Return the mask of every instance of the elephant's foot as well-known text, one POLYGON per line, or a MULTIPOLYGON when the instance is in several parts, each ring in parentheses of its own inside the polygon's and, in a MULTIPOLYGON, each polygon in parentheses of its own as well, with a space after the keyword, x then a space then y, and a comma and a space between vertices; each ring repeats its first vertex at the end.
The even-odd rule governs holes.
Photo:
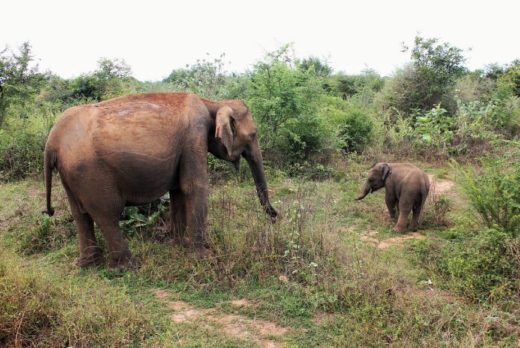
POLYGON ((212 251, 208 248, 204 246, 200 246, 195 248, 195 251, 198 258, 203 259, 207 258, 213 255, 212 251))
POLYGON ((179 246, 187 248, 188 248, 194 245, 193 244, 190 239, 184 236, 182 237, 178 237, 176 236, 173 240, 172 244, 175 246, 179 246))
POLYGON ((96 267, 101 265, 104 263, 104 259, 100 251, 97 253, 91 255, 81 256, 80 257, 77 262, 77 265, 82 268, 96 267))
POLYGON ((406 227, 398 225, 396 225, 393 229, 393 231, 399 233, 403 233, 405 231, 406 227))
POLYGON ((115 254, 111 255, 109 265, 110 268, 113 268, 123 270, 128 269, 132 269, 136 267, 136 262, 129 251, 125 251, 115 254))

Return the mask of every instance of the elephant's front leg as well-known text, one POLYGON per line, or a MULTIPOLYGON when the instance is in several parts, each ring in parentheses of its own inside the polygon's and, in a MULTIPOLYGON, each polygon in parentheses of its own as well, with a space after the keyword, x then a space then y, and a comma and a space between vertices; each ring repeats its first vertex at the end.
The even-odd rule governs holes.
POLYGON ((385 196, 385 202, 387 206, 388 211, 391 219, 394 220, 395 220, 396 216, 396 205, 397 201, 394 195, 388 193, 388 190, 385 196))
POLYGON ((179 181, 181 190, 184 197, 186 223, 188 236, 191 238, 198 253, 202 256, 207 255, 206 242, 206 238, 208 194, 207 152, 206 148, 204 151, 196 152, 190 155, 185 155, 185 161, 181 164, 179 181))
POLYGON ((186 206, 185 197, 181 190, 170 190, 170 204, 171 226, 172 233, 176 244, 184 245, 188 243, 186 243, 185 234, 187 226, 186 215, 186 206))
POLYGON ((206 245, 207 206, 208 194, 206 185, 193 184, 191 192, 183 194, 185 195, 186 218, 188 234, 192 237, 194 245, 198 253, 202 255, 207 254, 206 245))

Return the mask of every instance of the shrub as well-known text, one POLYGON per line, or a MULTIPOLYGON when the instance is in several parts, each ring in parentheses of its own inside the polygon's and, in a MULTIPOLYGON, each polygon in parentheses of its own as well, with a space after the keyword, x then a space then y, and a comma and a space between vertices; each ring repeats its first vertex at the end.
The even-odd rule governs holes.
POLYGON ((76 347, 97 346, 135 346, 156 330, 151 324, 150 315, 130 300, 124 289, 113 288, 98 281, 86 278, 73 283, 69 278, 63 278, 62 272, 47 268, 42 262, 33 264, 23 262, 19 257, 7 252, 0 252, 0 346, 37 346, 41 347, 56 346, 72 346, 76 347))
POLYGON ((491 228, 497 227, 508 233, 512 236, 518 237, 520 234, 520 166, 510 164, 518 163, 518 158, 513 158, 512 162, 501 159, 489 159, 482 162, 483 166, 480 170, 470 169, 464 170, 460 169, 462 187, 469 199, 472 206, 478 213, 486 225, 491 228))
MULTIPOLYGON (((403 69, 397 71, 390 83, 385 85, 380 100, 385 111, 397 111, 411 117, 417 112, 429 110, 439 103, 452 114, 455 112, 455 104, 453 98, 453 91, 456 81, 466 70, 462 65, 465 59, 462 54, 462 50, 447 43, 438 43, 438 39, 427 39, 420 37, 415 37, 414 46, 410 49, 411 63, 403 69)), ((408 47, 404 47, 404 51, 408 51, 408 47)))
POLYGON ((344 150, 351 152, 362 152, 371 140, 373 128, 373 123, 367 113, 360 109, 356 108, 352 108, 346 112, 340 126, 339 135, 340 140, 344 142, 344 150))
POLYGON ((29 255, 36 253, 50 251, 59 249, 75 238, 76 234, 74 225, 70 221, 66 221, 70 219, 68 216, 64 218, 58 217, 50 217, 44 214, 43 216, 39 216, 34 229, 28 229, 18 235, 20 243, 18 249, 22 254, 29 255))
POLYGON ((287 48, 274 53, 265 61, 257 64, 252 73, 249 87, 247 93, 247 101, 256 119, 260 129, 261 144, 267 158, 271 157, 279 163, 291 164, 307 160, 314 154, 322 150, 326 134, 323 122, 319 119, 317 105, 318 99, 323 92, 319 78, 313 69, 303 70, 292 65, 290 58, 285 57, 287 48))
POLYGON ((435 183, 432 183, 425 210, 423 218, 423 225, 431 225, 432 227, 447 226, 449 225, 448 213, 451 211, 452 206, 452 202, 446 194, 437 194, 434 192, 435 183))
POLYGON ((224 63, 225 54, 221 54, 219 57, 211 59, 208 54, 207 58, 197 60, 196 64, 188 65, 184 68, 173 70, 168 77, 163 80, 163 82, 172 84, 175 90, 188 91, 195 93, 207 98, 221 98, 225 93, 225 87, 226 77, 224 68, 225 62, 224 63))
POLYGON ((22 178, 30 174, 41 171, 43 167, 43 152, 47 135, 55 116, 54 109, 47 109, 45 105, 38 107, 11 107, 9 111, 9 115, 16 114, 18 118, 10 117, 0 130, 0 180, 9 180, 22 178))
POLYGON ((507 299, 520 289, 518 284, 520 265, 518 261, 518 254, 514 255, 509 246, 520 243, 518 239, 512 239, 509 233, 496 229, 485 229, 476 233, 458 232, 458 238, 449 242, 442 250, 437 266, 441 274, 451 280, 451 286, 465 295, 475 300, 507 299))

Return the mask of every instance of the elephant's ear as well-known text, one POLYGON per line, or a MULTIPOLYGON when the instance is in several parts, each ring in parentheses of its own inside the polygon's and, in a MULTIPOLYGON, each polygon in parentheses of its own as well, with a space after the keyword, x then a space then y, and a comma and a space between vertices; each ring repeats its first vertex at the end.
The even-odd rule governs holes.
POLYGON ((391 172, 391 169, 387 163, 383 163, 382 166, 382 174, 383 182, 386 181, 387 178, 391 172))
POLYGON ((233 129, 232 125, 233 119, 233 110, 228 106, 224 106, 217 110, 216 119, 215 138, 218 138, 226 148, 229 157, 232 155, 233 135, 233 129))

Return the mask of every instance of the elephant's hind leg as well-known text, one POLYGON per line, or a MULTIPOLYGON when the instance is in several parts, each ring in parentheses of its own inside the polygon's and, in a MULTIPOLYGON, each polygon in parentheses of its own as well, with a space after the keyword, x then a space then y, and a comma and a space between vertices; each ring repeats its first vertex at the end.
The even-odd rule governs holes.
POLYGON ((411 203, 406 199, 402 200, 400 200, 399 205, 399 214, 398 218, 397 223, 394 228, 394 231, 401 233, 404 232, 407 226, 408 218, 409 214, 412 209, 412 204, 414 203, 411 203))
POLYGON ((104 218, 100 220, 96 220, 96 222, 99 226, 103 234, 108 247, 108 255, 110 262, 110 267, 126 267, 131 260, 131 254, 128 245, 121 232, 118 225, 119 221, 118 218, 104 218))
POLYGON ((412 212, 413 213, 412 222, 411 228, 413 232, 417 231, 421 212, 423 209, 425 201, 425 199, 423 199, 419 196, 414 205, 412 212))
POLYGON ((77 203, 74 197, 69 190, 66 190, 71 210, 78 233, 79 239, 79 246, 80 256, 78 260, 78 266, 85 267, 96 266, 103 263, 103 259, 102 252, 99 246, 98 246, 94 232, 93 220, 89 214, 81 212, 77 203))
POLYGON ((123 268, 127 266, 131 260, 131 254, 126 241, 119 228, 119 218, 124 208, 124 204, 121 199, 115 195, 107 195, 100 200, 95 207, 95 209, 91 209, 91 215, 95 222, 101 230, 105 239, 108 249, 109 267, 117 267, 123 268))

